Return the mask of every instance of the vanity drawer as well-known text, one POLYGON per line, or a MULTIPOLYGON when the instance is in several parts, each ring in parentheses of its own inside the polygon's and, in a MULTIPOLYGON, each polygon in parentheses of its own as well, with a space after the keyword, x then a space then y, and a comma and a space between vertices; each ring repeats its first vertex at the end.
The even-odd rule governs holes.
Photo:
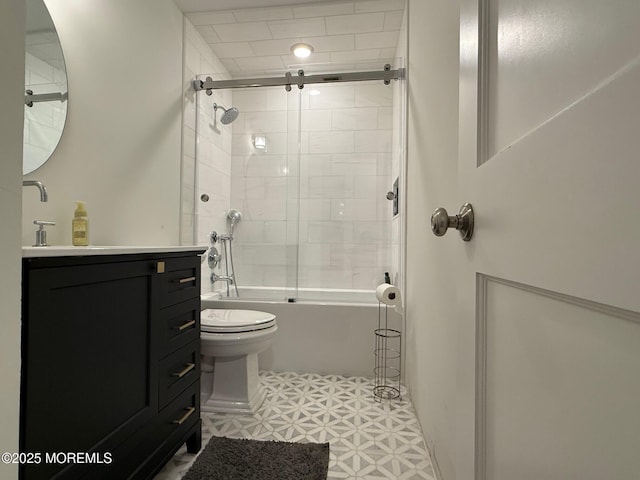
POLYGON ((160 280, 159 290, 160 296, 160 306, 165 307, 191 299, 199 297, 200 293, 200 262, 199 257, 185 257, 183 258, 170 258, 157 263, 156 269, 159 274, 160 280))
POLYGON ((170 306, 160 310, 159 317, 161 324, 162 337, 161 338, 161 356, 172 352, 180 348, 189 343, 200 339, 200 298, 195 298, 184 302, 170 306))
POLYGON ((156 431, 159 438, 167 438, 175 436, 181 436, 200 421, 200 397, 199 384, 197 383, 189 387, 163 409, 158 416, 156 427, 156 431))
POLYGON ((160 363, 159 370, 159 408, 161 409, 171 401, 190 385, 200 377, 200 342, 196 341, 164 358, 160 363))

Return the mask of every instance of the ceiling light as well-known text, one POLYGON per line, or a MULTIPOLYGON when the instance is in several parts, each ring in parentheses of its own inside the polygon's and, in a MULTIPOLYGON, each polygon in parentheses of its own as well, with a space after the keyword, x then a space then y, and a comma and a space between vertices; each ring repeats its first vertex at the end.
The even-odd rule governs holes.
POLYGON ((304 43, 298 43, 291 46, 291 51, 296 57, 303 58, 309 57, 314 50, 312 46, 308 44, 304 43))

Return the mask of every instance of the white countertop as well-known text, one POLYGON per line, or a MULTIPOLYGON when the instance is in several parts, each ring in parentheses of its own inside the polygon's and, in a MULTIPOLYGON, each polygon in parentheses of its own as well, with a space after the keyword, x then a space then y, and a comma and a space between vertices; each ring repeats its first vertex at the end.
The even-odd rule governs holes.
POLYGON ((209 247, 203 246, 87 246, 83 247, 69 246, 49 246, 45 247, 22 247, 22 258, 37 257, 81 256, 98 255, 113 255, 128 254, 151 253, 168 253, 198 251, 206 250, 209 247))

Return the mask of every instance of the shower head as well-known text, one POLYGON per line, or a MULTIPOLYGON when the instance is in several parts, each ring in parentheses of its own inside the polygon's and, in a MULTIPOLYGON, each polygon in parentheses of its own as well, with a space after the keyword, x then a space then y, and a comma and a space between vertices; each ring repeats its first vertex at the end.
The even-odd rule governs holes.
POLYGON ((221 123, 225 125, 232 123, 239 115, 239 111, 236 107, 232 107, 228 109, 225 108, 221 105, 214 103, 213 106, 214 112, 214 116, 216 113, 218 108, 222 109, 224 112, 221 117, 221 123))
POLYGON ((228 211, 227 217, 230 221, 230 233, 233 234, 234 225, 241 221, 242 217, 242 215, 240 211, 233 209, 232 209, 228 211))

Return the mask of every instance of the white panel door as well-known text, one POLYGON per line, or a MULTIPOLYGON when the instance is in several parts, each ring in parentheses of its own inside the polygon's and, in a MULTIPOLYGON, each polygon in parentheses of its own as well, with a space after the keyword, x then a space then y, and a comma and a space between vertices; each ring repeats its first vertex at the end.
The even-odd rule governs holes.
POLYGON ((442 205, 453 214, 463 202, 472 202, 476 215, 475 235, 469 243, 460 242, 458 323, 459 340, 457 480, 629 480, 640 476, 640 282, 640 1, 629 0, 461 0, 460 121, 459 181, 460 205, 442 205))

